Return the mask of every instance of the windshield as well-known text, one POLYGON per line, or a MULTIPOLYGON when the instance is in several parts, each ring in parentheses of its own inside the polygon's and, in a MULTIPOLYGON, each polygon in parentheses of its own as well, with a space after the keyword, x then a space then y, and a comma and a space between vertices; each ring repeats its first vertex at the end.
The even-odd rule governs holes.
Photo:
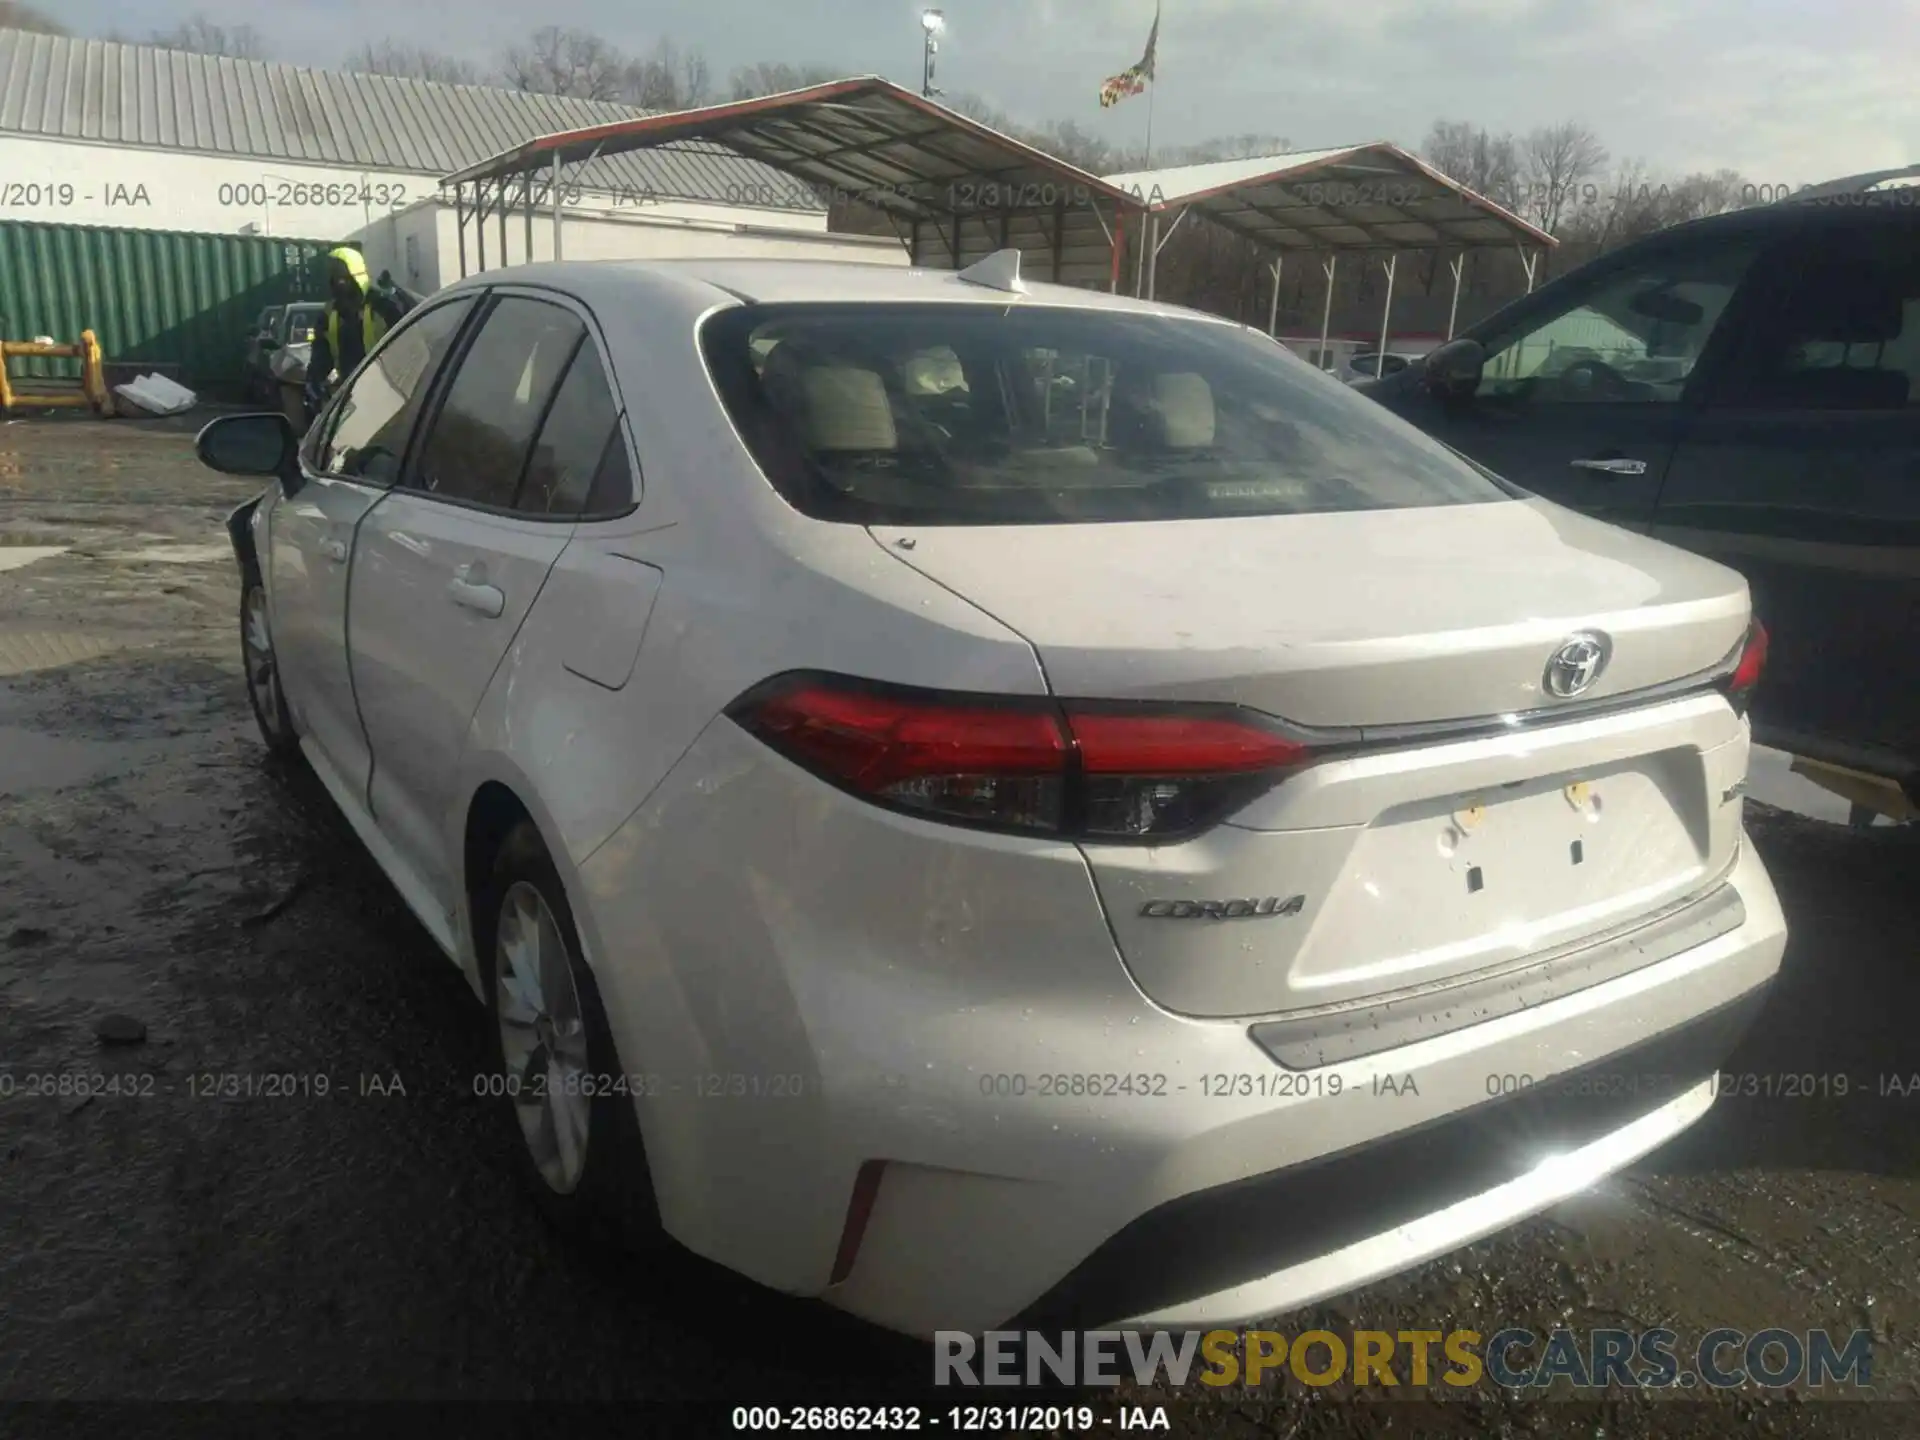
POLYGON ((1435 442, 1253 332, 1221 322, 1066 307, 883 304, 743 307, 714 315, 702 332, 703 349, 724 402, 763 472, 787 500, 809 516, 860 523, 995 524, 1158 520, 1417 507, 1495 501, 1513 494, 1435 442))

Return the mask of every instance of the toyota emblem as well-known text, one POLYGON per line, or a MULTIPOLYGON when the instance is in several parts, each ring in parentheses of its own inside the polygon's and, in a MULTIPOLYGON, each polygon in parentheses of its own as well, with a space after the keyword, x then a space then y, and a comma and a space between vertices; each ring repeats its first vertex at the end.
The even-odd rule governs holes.
POLYGON ((1544 681, 1547 692, 1560 700, 1576 698, 1590 689, 1602 674, 1610 658, 1611 646, 1607 637, 1596 632, 1581 632, 1570 637, 1554 654, 1547 664, 1544 681))

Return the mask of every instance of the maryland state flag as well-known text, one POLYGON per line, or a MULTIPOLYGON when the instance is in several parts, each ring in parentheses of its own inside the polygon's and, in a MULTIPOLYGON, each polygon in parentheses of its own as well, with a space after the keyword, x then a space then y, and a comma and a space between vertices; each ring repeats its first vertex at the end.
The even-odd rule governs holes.
POLYGON ((1155 77, 1156 54, 1160 12, 1156 4, 1156 14, 1143 57, 1138 63, 1119 74, 1104 80, 1100 90, 1100 104, 1102 108, 1110 108, 1126 98, 1141 94, 1155 77))

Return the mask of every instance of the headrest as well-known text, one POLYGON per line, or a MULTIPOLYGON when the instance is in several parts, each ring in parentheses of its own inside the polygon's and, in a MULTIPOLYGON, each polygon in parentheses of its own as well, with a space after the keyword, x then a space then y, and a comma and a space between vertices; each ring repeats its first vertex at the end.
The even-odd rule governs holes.
POLYGON ((1809 290, 1791 318, 1790 331, 1803 340, 1850 344, 1880 344, 1900 338, 1904 308, 1897 290, 1843 284, 1819 289, 1817 300, 1809 290))
POLYGON ((1216 415, 1211 389, 1203 377, 1196 373, 1179 372, 1155 375, 1149 405, 1158 418, 1161 442, 1170 448, 1187 449, 1211 446, 1214 442, 1216 415))
POLYGON ((804 402, 798 417, 806 444, 815 451, 889 451, 897 448, 897 434, 892 409, 882 377, 874 370, 849 365, 826 363, 804 367, 799 378, 804 402))

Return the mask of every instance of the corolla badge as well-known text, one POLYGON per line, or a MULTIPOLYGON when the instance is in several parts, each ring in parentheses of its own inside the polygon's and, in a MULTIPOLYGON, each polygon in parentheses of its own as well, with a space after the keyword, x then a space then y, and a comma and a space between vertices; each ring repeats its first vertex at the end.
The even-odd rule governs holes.
POLYGON ((1544 684, 1547 692, 1556 698, 1571 699, 1583 694, 1595 684, 1605 669, 1611 654, 1611 643, 1606 636, 1597 632, 1579 632, 1567 639, 1552 656, 1545 669, 1544 684))
POLYGON ((1140 915, 1145 918, 1184 919, 1220 919, 1267 918, 1298 915, 1303 911, 1307 899, 1303 894, 1286 898, 1278 897, 1249 898, 1226 900, 1151 900, 1142 905, 1140 915))

